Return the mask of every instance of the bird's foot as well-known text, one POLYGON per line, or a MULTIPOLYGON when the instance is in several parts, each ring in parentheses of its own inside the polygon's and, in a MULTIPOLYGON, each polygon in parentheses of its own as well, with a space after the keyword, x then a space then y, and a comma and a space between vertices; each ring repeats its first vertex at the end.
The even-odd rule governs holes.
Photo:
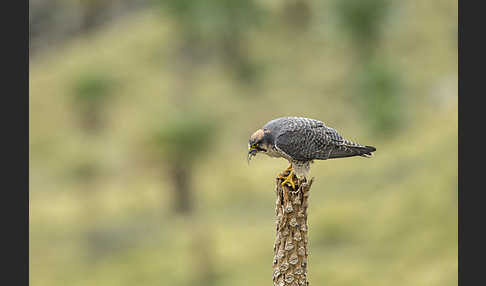
POLYGON ((285 177, 280 175, 278 176, 282 179, 284 179, 284 180, 281 184, 282 187, 284 187, 286 183, 289 183, 292 188, 293 191, 295 191, 295 184, 293 180, 293 171, 294 170, 290 169, 289 175, 285 177))

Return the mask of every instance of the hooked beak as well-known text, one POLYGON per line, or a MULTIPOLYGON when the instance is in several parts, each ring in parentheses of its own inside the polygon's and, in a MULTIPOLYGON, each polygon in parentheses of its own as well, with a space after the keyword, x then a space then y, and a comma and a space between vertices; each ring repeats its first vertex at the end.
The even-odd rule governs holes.
POLYGON ((258 149, 254 147, 250 146, 249 145, 248 152, 248 156, 247 161, 249 166, 250 161, 252 157, 256 156, 256 154, 258 151, 258 149))

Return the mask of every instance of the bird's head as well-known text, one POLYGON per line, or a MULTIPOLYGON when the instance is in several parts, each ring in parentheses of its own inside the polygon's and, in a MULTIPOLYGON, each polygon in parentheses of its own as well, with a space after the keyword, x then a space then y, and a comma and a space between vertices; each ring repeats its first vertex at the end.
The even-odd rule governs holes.
POLYGON ((259 129, 251 135, 248 145, 248 163, 249 163, 252 157, 256 156, 256 154, 260 152, 267 153, 270 149, 272 146, 272 137, 270 131, 261 129, 259 129))

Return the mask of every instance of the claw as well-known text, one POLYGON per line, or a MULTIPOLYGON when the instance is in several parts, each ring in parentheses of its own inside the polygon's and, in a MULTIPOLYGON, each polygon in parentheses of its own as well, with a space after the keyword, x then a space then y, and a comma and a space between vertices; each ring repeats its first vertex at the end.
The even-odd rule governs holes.
POLYGON ((284 179, 284 180, 281 184, 282 188, 286 183, 290 183, 290 184, 293 190, 295 190, 295 183, 293 181, 293 170, 290 170, 289 175, 286 177, 280 177, 284 179))
POLYGON ((282 179, 283 180, 281 184, 283 199, 282 197, 283 202, 282 202, 288 212, 292 211, 291 203, 289 201, 288 192, 293 193, 293 194, 297 191, 296 188, 295 184, 293 180, 293 171, 292 164, 290 164, 288 168, 278 175, 278 179, 282 179), (288 182, 292 189, 293 190, 289 190, 283 187, 287 184, 288 182), (285 175, 288 171, 288 175, 286 177, 285 175))

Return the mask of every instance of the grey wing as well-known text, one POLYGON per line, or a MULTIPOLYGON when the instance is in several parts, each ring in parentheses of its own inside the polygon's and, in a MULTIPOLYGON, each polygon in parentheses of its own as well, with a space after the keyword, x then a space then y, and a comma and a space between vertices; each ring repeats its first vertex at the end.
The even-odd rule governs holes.
POLYGON ((308 161, 325 157, 326 153, 329 149, 330 137, 323 131, 323 127, 311 128, 313 127, 307 127, 291 130, 287 130, 278 135, 275 143, 276 147, 288 155, 295 160, 302 161, 308 161))
POLYGON ((343 138, 335 129, 328 127, 321 121, 299 117, 287 117, 274 120, 267 124, 266 128, 275 131, 277 134, 275 142, 277 149, 286 154, 294 160, 303 161, 308 161, 316 159, 322 160, 356 156, 369 156, 376 148, 369 146, 363 146, 355 143, 343 138))
POLYGON ((323 159, 321 160, 336 158, 340 158, 356 156, 369 156, 372 152, 376 150, 373 146, 363 146, 348 140, 339 135, 335 129, 326 126, 324 133, 325 132, 330 141, 323 153, 320 153, 317 159, 323 159))

